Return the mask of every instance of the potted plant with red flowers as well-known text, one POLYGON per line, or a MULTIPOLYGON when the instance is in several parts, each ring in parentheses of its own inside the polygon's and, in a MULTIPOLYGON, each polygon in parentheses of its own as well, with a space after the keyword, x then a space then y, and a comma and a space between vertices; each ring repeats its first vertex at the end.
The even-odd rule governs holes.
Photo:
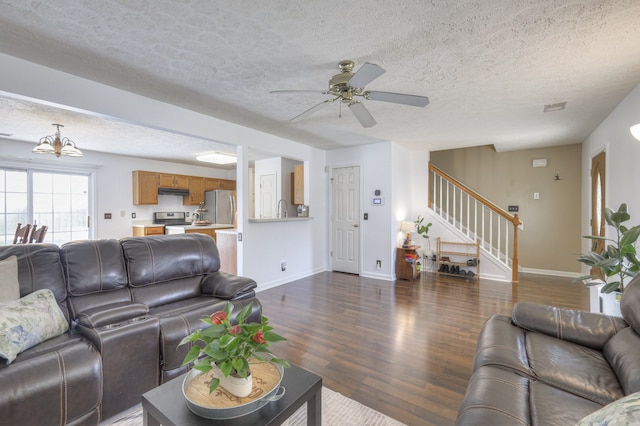
POLYGON ((288 367, 289 363, 285 360, 274 356, 268 348, 271 343, 287 340, 274 332, 266 317, 262 316, 260 322, 245 322, 254 308, 252 303, 244 307, 235 317, 235 321, 231 320, 233 305, 228 301, 222 311, 215 312, 210 317, 201 319, 210 327, 195 331, 181 341, 178 346, 191 342, 195 343, 183 360, 183 365, 194 363, 193 368, 203 373, 207 373, 214 369, 214 376, 210 382, 209 393, 213 392, 220 385, 229 392, 239 397, 246 397, 252 390, 251 364, 269 362, 288 367))

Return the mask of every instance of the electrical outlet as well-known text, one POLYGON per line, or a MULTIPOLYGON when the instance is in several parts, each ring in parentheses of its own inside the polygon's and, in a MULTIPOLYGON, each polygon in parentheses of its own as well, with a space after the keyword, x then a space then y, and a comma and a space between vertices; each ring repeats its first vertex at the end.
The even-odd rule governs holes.
POLYGON ((282 261, 281 264, 281 269, 282 271, 286 271, 286 261, 282 261))
POLYGON ((104 219, 110 219, 112 218, 112 214, 110 213, 105 213, 104 215, 104 219))
POLYGON ((377 260, 376 263, 376 269, 380 270, 381 268, 381 260, 377 260))
POLYGON ((126 214, 126 212, 124 211, 120 211, 120 217, 123 217, 124 218, 126 214))
POLYGON ((241 242, 243 237, 242 238, 242 234, 240 231, 237 235, 237 239, 240 243, 241 242))
POLYGON ((134 212, 131 213, 131 218, 134 219, 136 218, 136 213, 134 212))

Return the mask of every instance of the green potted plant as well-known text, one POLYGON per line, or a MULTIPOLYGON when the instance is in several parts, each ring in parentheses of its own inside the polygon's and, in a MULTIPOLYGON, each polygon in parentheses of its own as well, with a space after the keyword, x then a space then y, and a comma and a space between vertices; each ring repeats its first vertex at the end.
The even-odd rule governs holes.
POLYGON ((600 292, 605 293, 617 292, 624 293, 625 279, 634 277, 640 269, 640 261, 637 256, 635 243, 640 235, 640 225, 629 228, 622 224, 631 219, 627 210, 627 206, 624 202, 615 212, 608 208, 603 209, 606 223, 614 228, 616 232, 614 238, 609 238, 597 236, 582 236, 593 241, 592 250, 587 253, 581 254, 577 260, 591 267, 591 274, 580 277, 576 280, 587 280, 586 285, 590 286, 604 284, 600 292), (606 245, 605 249, 600 252, 596 251, 599 241, 604 241, 606 245))
MULTIPOLYGON (((432 223, 430 222, 423 226, 424 218, 419 215, 415 221, 414 220, 416 232, 425 239, 426 239, 429 253, 428 252, 429 257, 432 254, 430 245, 430 241, 428 233, 432 223)), ((426 266, 426 255, 423 250, 421 256, 423 259, 426 266)))
POLYGON ((209 385, 210 394, 223 382, 222 387, 240 397, 248 395, 251 391, 251 364, 261 362, 270 362, 289 367, 289 363, 285 360, 274 356, 268 348, 271 343, 287 340, 273 331, 272 327, 268 325, 268 319, 262 315, 260 323, 245 323, 252 310, 252 303, 244 307, 237 315, 233 324, 231 320, 233 305, 227 301, 222 311, 215 312, 210 317, 201 319, 210 327, 195 331, 181 341, 178 346, 193 342, 194 344, 183 360, 183 366, 195 362, 193 368, 200 371, 204 374, 214 369, 215 374, 209 385), (233 378, 245 380, 235 380, 236 384, 226 379, 233 378))

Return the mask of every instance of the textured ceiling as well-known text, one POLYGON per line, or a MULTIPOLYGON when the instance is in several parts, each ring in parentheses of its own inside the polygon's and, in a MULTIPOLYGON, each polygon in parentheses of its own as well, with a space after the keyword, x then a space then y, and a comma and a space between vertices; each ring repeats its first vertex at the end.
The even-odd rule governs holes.
MULTIPOLYGON (((436 150, 490 144, 501 150, 581 143, 640 81, 640 1, 636 0, 449 0, 445 1, 399 0, 248 1, 102 0, 4 0, 0 5, 0 52, 327 150, 391 139, 410 149, 436 150), (373 101, 363 101, 379 124, 364 130, 348 109, 336 102, 298 123, 287 120, 329 97, 321 94, 270 94, 273 89, 327 89, 328 79, 338 72, 337 63, 344 59, 354 60, 357 68, 366 61, 378 64, 388 71, 366 88, 428 96, 431 102, 425 109, 373 101), (543 105, 567 101, 566 110, 543 114, 543 105)), ((140 150, 152 142, 158 156, 175 157, 175 146, 183 147, 185 155, 193 155, 204 141, 189 141, 186 137, 141 130, 116 120, 105 120, 60 110, 59 120, 82 148, 135 155, 125 137, 123 142, 100 142, 100 136, 133 132, 140 150), (158 146, 159 139, 170 142, 166 151, 158 146), (90 136, 99 125, 102 133, 90 136)), ((36 140, 48 131, 53 121, 38 111, 41 105, 6 98, 0 100, 0 132, 13 134, 15 139, 36 140)))

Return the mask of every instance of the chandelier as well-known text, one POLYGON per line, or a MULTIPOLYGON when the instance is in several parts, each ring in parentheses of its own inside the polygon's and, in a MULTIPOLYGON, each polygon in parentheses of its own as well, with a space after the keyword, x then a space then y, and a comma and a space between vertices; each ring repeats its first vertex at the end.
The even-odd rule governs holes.
POLYGON ((55 154, 57 158, 63 155, 74 157, 80 157, 84 154, 79 150, 74 142, 66 137, 61 138, 60 133, 60 128, 65 126, 58 124, 51 124, 57 128, 56 129, 55 135, 51 135, 43 137, 32 151, 33 153, 42 154, 46 153, 55 154))

